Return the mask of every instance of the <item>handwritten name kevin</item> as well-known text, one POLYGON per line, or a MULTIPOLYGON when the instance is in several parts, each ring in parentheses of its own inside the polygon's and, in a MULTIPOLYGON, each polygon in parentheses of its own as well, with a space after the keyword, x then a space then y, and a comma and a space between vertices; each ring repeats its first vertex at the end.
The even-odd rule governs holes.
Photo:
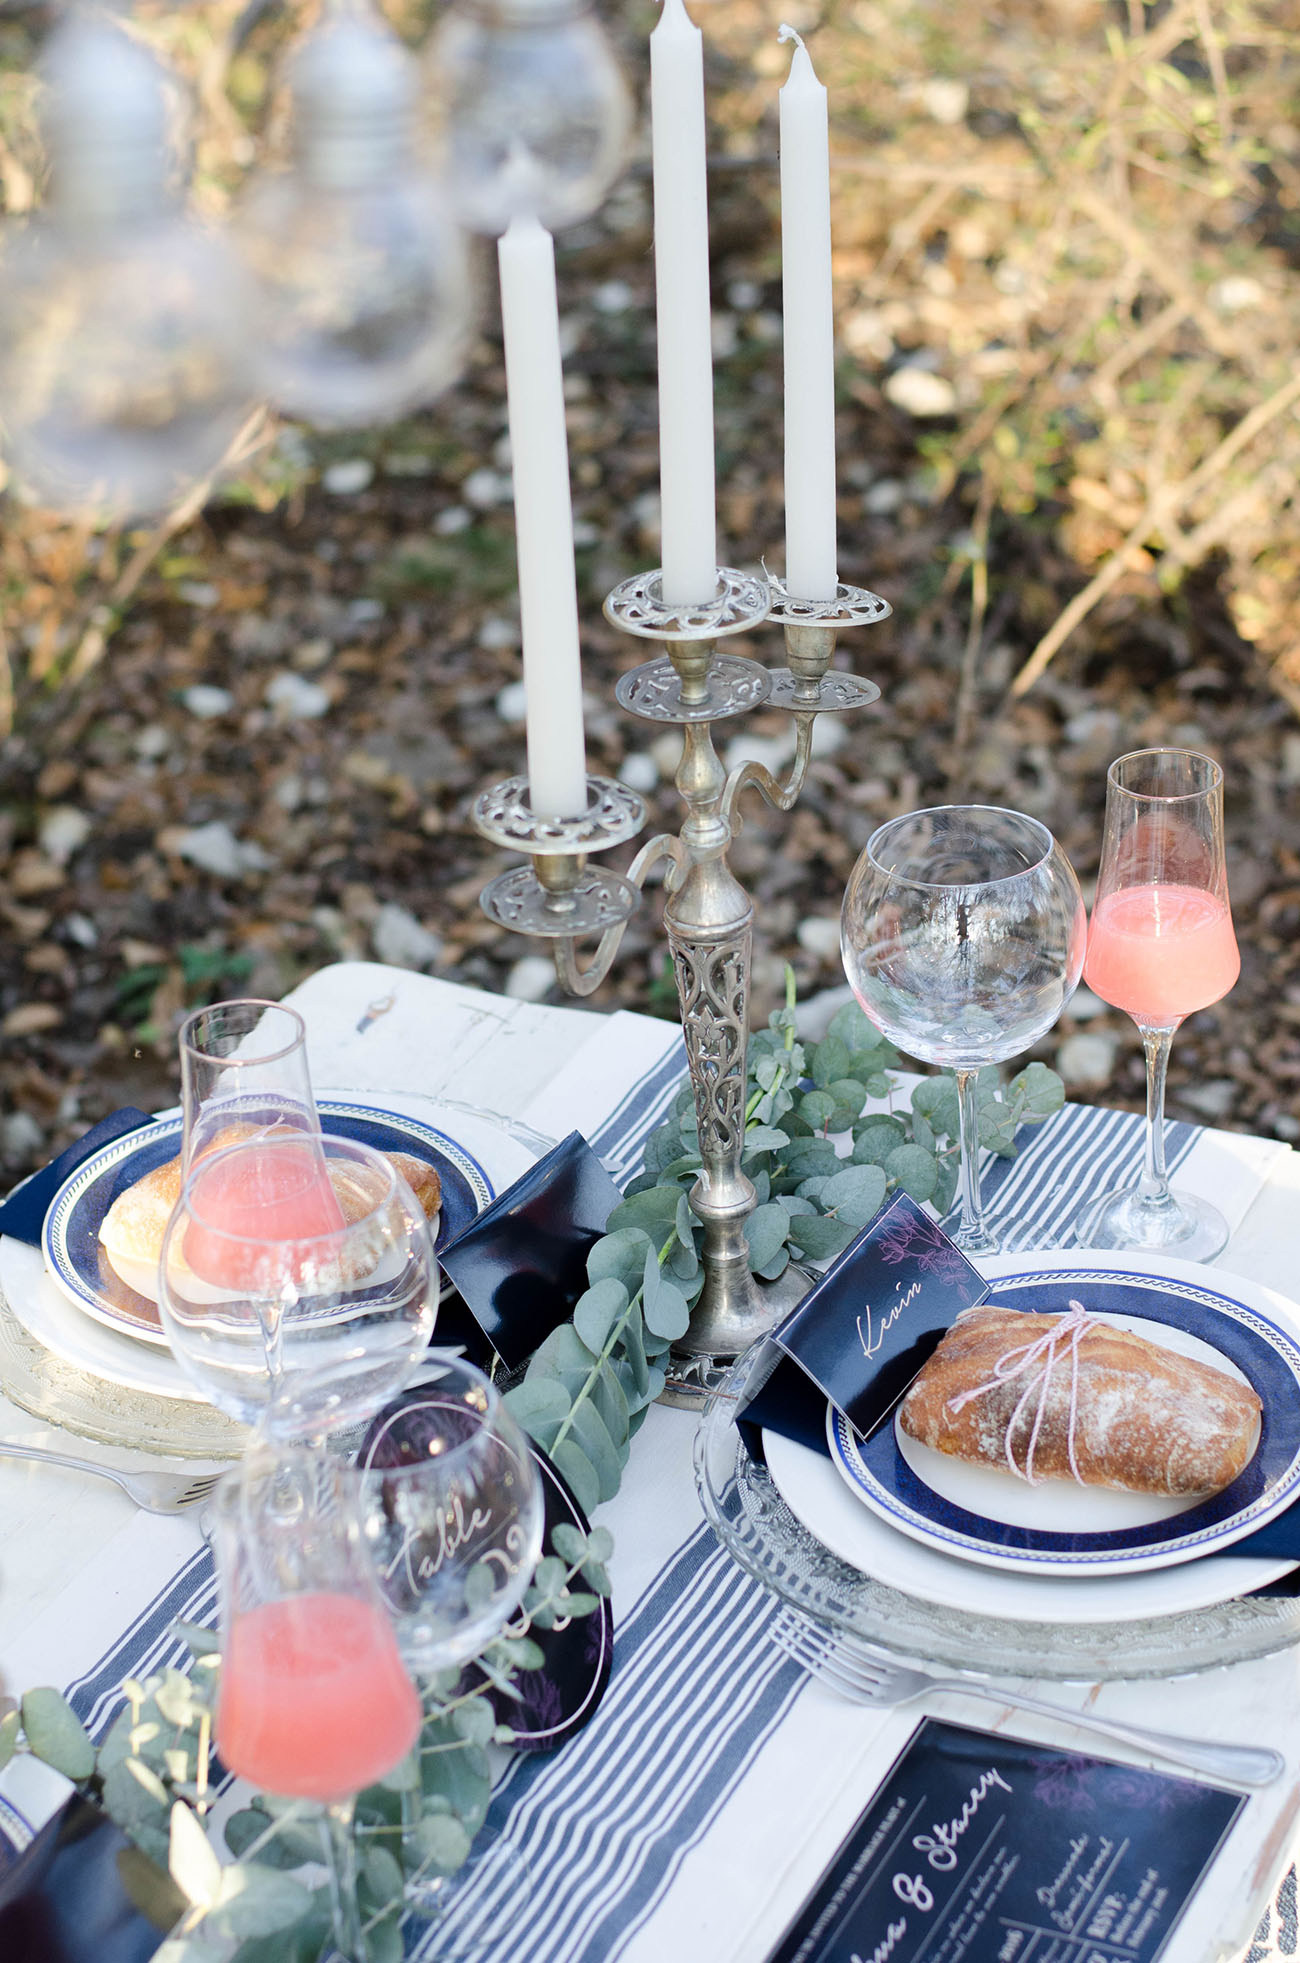
POLYGON ((874 1324, 872 1310, 868 1304, 864 1314, 857 1317, 857 1329, 864 1356, 869 1358, 875 1356, 882 1346, 887 1332, 900 1318, 908 1306, 922 1291, 922 1283, 914 1282, 904 1290, 901 1282, 895 1285, 896 1293, 901 1292, 901 1299, 890 1307, 887 1313, 882 1316, 878 1329, 874 1324))

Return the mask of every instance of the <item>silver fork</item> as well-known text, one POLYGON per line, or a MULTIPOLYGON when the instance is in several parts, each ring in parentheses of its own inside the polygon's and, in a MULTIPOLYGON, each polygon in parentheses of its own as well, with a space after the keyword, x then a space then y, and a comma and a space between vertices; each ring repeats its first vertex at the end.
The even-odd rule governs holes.
POLYGON ((106 1479, 120 1487, 142 1510, 161 1515, 178 1515, 199 1504, 209 1496, 221 1474, 186 1475, 150 1471, 126 1472, 99 1462, 90 1461, 15 1442, 0 1441, 0 1456, 22 1459, 70 1469, 106 1479))
POLYGON ((1200 1741, 1108 1719, 974 1679, 938 1677, 898 1663, 855 1638, 832 1634, 783 1607, 769 1631, 776 1644, 797 1663, 854 1703, 885 1707, 901 1704, 927 1693, 952 1692, 983 1699, 999 1706, 1030 1710, 1126 1744, 1153 1751, 1176 1763, 1246 1786, 1263 1786, 1277 1779, 1286 1767, 1282 1755, 1273 1749, 1200 1741))

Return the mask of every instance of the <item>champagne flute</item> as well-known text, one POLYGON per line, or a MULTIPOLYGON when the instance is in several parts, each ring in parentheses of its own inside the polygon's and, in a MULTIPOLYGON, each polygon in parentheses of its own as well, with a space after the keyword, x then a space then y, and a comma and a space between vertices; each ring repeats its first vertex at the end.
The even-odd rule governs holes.
POLYGON ((1209 1260, 1225 1246, 1230 1229, 1219 1210, 1204 1200, 1171 1190, 1165 1162, 1164 1105, 1167 1068, 1173 1037, 1184 1017, 1221 999, 1234 985, 1241 968, 1227 890, 1221 767, 1212 759, 1189 750, 1160 748, 1126 754, 1109 767, 1101 865, 1088 939, 1084 979, 1095 994, 1132 1017, 1142 1035, 1147 1071, 1147 1118, 1143 1172, 1135 1186, 1105 1194, 1082 1210, 1075 1225, 1082 1244, 1112 1249, 1165 1250, 1191 1260, 1209 1260))
POLYGON ((307 1063, 305 1025, 300 1014, 284 1005, 255 999, 237 999, 211 1005, 190 1015, 179 1033, 183 1113, 182 1172, 188 1174, 197 1155, 249 1135, 287 1129, 312 1135, 320 1130, 307 1063))
POLYGON ((438 1268, 425 1214, 390 1160, 354 1139, 282 1131, 213 1151, 195 1161, 164 1235, 159 1272, 159 1316, 173 1352, 185 1373, 219 1408, 281 1440, 316 1439, 369 1418, 407 1383, 432 1334, 438 1295, 438 1268))
POLYGON ((850 877, 842 910, 841 943, 846 976, 864 1012, 892 1042, 909 1055, 956 1071, 960 1126, 961 1220, 953 1240, 970 1255, 997 1253, 998 1242, 983 1220, 980 1191, 977 1076, 981 1067, 1010 1058, 1035 1043, 1053 1025, 1078 982, 1084 957, 1086 917, 1077 879, 1047 827, 1025 814, 994 807, 954 805, 909 813, 882 826, 871 836, 850 877))
POLYGON ((352 1818, 356 1794, 387 1774, 410 1752, 421 1730, 421 1703, 405 1667, 368 1557, 350 1468, 323 1454, 304 1450, 270 1452, 262 1447, 219 1482, 213 1501, 213 1540, 219 1584, 222 1657, 215 1728, 215 1744, 225 1767, 275 1795, 320 1803, 336 1948, 347 1963, 367 1963, 368 1949, 358 1907, 352 1818))

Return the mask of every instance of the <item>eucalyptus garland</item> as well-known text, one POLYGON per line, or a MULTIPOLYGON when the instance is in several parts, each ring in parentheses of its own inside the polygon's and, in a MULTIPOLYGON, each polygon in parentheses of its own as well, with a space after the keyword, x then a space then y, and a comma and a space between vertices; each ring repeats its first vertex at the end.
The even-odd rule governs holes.
MULTIPOLYGON (((224 1821, 227 1862, 219 1861, 206 1830, 213 1799, 208 1784, 218 1645, 211 1631, 178 1624, 194 1658, 190 1674, 174 1669, 124 1686, 127 1702, 97 1748, 59 1691, 34 1689, 0 1719, 0 1769, 18 1749, 34 1752, 95 1797, 140 1847, 166 1869, 191 1907, 177 1933, 158 1954, 159 1963, 316 1963, 331 1928, 327 1888, 311 1878, 323 1852, 319 1816, 312 1804, 258 1795, 224 1821)), ((798 1038, 793 974, 787 969, 785 1003, 750 1040, 743 1162, 759 1200, 745 1227, 753 1273, 775 1280, 793 1258, 822 1263, 835 1257, 897 1191, 946 1212, 958 1179, 958 1099, 953 1075, 924 1077, 906 1097, 896 1078, 902 1059, 853 1003, 838 1011, 821 1041, 809 1045, 798 1038)), ((703 1288, 702 1228, 687 1199, 702 1166, 692 1094, 684 1088, 669 1119, 647 1141, 643 1167, 587 1257, 588 1286, 568 1321, 548 1335, 505 1400, 516 1418, 554 1462, 587 1512, 617 1494, 633 1437, 665 1384, 664 1360, 703 1288)), ((489 1645, 470 1685, 455 1668, 425 1684, 426 1717, 409 1758, 358 1797, 355 1815, 360 1901, 373 1963, 401 1963, 404 1890, 412 1879, 452 1875, 464 1862, 487 1811, 492 1784, 488 1747, 512 1742, 485 1690, 518 1699, 518 1674, 542 1666, 542 1651, 527 1633, 512 1633, 489 1645)), ((522 1606, 524 1631, 593 1612, 609 1589, 610 1534, 556 1525, 522 1606)), ((980 1144, 1013 1157, 1018 1127, 1046 1120, 1064 1104, 1062 1079, 1034 1062, 1003 1086, 994 1068, 978 1077, 980 1144)))

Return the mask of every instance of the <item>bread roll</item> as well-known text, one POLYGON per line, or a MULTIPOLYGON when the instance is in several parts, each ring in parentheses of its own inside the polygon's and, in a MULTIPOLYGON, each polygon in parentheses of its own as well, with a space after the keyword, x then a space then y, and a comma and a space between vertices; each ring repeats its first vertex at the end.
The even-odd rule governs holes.
POLYGON ((961 1314, 907 1392, 898 1415, 905 1433, 941 1453, 1031 1478, 1077 1478, 1079 1483, 1166 1496, 1188 1497, 1219 1492, 1242 1472, 1256 1449, 1261 1403, 1254 1390, 1236 1378, 1098 1319, 1034 1314, 984 1303, 961 1314), (1038 1354, 1016 1371, 1020 1352, 1037 1345, 1038 1354), (1046 1340, 1055 1328, 1062 1335, 1050 1359, 1046 1340))
MULTIPOLYGON (((101 1225, 98 1238, 115 1273, 137 1293, 156 1301, 158 1264, 165 1231, 182 1189, 181 1160, 178 1156, 138 1179, 112 1202, 101 1225)), ((408 1153, 393 1152, 381 1154, 405 1181, 428 1220, 434 1220, 441 1209, 440 1175, 426 1162, 408 1153)), ((362 1218, 373 1203, 373 1195, 351 1176, 348 1160, 329 1161, 330 1178, 346 1223, 362 1218)), ((216 1151, 260 1135, 257 1127, 239 1125, 226 1128, 207 1150, 216 1151)))

